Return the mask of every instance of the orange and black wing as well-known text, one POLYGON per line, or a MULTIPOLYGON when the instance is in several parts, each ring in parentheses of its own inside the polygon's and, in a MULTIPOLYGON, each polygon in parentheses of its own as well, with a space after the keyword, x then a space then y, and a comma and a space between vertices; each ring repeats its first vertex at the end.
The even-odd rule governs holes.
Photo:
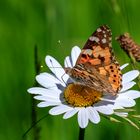
MULTIPOLYGON (((112 52, 112 35, 111 31, 109 27, 105 25, 101 26, 89 37, 89 38, 83 48, 77 60, 76 65, 76 66, 81 65, 82 65, 86 68, 87 66, 87 70, 92 73, 89 74, 94 75, 94 74, 96 70, 96 74, 100 75, 100 79, 103 79, 107 82, 104 84, 109 85, 110 83, 112 89, 111 90, 115 93, 117 93, 121 88, 122 75, 120 69, 120 67, 118 63, 115 58, 114 54, 112 52)), ((107 90, 105 89, 104 89, 105 91, 107 90)))

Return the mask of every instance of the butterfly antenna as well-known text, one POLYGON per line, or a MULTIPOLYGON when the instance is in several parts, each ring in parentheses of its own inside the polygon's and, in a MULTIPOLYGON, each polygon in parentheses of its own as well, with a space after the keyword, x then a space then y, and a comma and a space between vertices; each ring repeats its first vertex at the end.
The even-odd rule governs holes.
POLYGON ((68 68, 68 63, 66 58, 66 64, 68 68))
MULTIPOLYGON (((50 58, 50 61, 51 65, 53 66, 48 68, 62 68, 65 69, 62 67, 54 67, 53 64, 52 60, 50 58)), ((61 77, 61 79, 65 84, 66 85, 67 85, 63 78, 65 74, 65 72, 61 77)), ((56 71, 55 72, 56 74, 56 71)))
MULTIPOLYGON (((53 63, 51 59, 50 58, 51 67, 48 68, 63 68, 64 70, 64 67, 57 67, 53 66, 53 63)), ((56 72, 56 71, 55 70, 55 72, 56 72)))

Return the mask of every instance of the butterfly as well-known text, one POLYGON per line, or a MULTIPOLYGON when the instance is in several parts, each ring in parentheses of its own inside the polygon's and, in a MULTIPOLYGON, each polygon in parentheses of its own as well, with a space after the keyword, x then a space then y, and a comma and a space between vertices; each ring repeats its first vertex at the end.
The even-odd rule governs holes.
POLYGON ((113 95, 116 95, 118 92, 122 87, 122 75, 119 64, 116 60, 114 55, 112 51, 112 33, 110 29, 107 25, 103 25, 98 28, 88 39, 83 48, 80 54, 74 67, 72 68, 68 68, 70 67, 65 68, 65 72, 75 81, 75 83, 90 87, 91 88, 102 93, 113 95))

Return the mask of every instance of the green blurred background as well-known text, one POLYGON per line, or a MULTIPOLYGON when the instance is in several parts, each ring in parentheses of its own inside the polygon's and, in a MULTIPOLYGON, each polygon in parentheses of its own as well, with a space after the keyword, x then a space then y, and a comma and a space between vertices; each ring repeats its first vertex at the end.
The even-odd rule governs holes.
MULTIPOLYGON (((44 59, 47 54, 54 56, 56 58, 63 64, 63 59, 70 54, 71 48, 75 45, 82 47, 89 36, 97 27, 103 24, 107 24, 111 27, 113 34, 113 48, 120 64, 122 64, 130 61, 126 54, 121 50, 114 38, 124 32, 129 32, 136 41, 140 44, 140 1, 136 0, 76 0, 23 0, 0 0, 0 75, 1 73, 0 82, 0 140, 18 140, 23 139, 22 136, 31 125, 32 120, 31 113, 32 108, 31 104, 32 100, 32 96, 27 93, 27 89, 34 84, 35 77, 34 54, 34 49, 35 43, 38 47, 39 60, 43 66, 44 64, 44 59)), ((40 131, 39 138, 38 140, 74 140, 78 138, 78 132, 79 130, 76 116, 68 120, 63 120, 61 115, 59 116, 48 116, 36 125, 40 131)), ((104 139, 111 140, 136 140, 140 139, 140 132, 133 127, 127 124, 121 124, 111 123, 102 117, 102 121, 97 125, 89 124, 86 130, 85 140, 100 140, 104 139)), ((48 113, 48 108, 37 108, 37 120, 48 113)), ((27 140, 35 140, 33 129, 23 138, 27 140)), ((138 114, 139 112, 140 100, 138 98, 136 108, 138 114)), ((47 71, 46 66, 40 70, 43 71, 47 71)))

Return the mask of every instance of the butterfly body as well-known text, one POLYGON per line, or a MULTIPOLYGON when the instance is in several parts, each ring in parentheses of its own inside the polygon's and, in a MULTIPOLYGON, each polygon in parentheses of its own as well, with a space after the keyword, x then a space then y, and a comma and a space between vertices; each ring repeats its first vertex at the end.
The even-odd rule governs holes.
POLYGON ((84 85, 94 89, 103 93, 111 94, 112 95, 116 95, 117 93, 121 88, 122 75, 120 69, 120 67, 114 56, 112 52, 111 41, 111 32, 109 28, 105 25, 100 27, 89 37, 89 38, 81 52, 77 60, 76 65, 72 68, 66 68, 65 70, 66 72, 76 83, 84 85))

